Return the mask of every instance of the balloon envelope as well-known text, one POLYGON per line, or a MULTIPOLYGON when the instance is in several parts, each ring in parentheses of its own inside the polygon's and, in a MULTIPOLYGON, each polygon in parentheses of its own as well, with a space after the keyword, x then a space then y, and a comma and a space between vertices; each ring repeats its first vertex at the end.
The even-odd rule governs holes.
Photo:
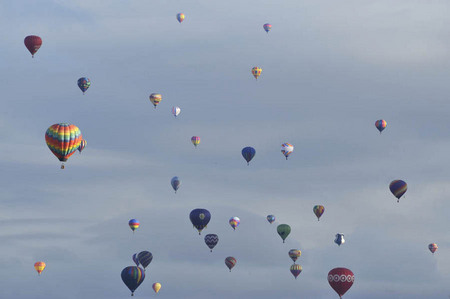
POLYGON ((83 151, 87 144, 87 141, 83 139, 82 140, 79 147, 78 146, 78 151, 81 153, 83 151))
POLYGON ((145 278, 145 274, 143 270, 139 267, 134 266, 131 266, 124 268, 121 273, 122 280, 132 293, 132 297, 134 293, 134 292, 144 280, 145 278))
POLYGON ((296 264, 292 265, 291 264, 290 270, 293 275, 295 278, 295 280, 302 271, 302 267, 300 265, 296 264))
POLYGON ((141 265, 140 264, 137 256, 139 254, 136 253, 134 254, 133 254, 132 258, 134 262, 136 265, 137 266, 141 265))
POLYGON ((48 128, 45 134, 45 138, 47 145, 52 152, 61 162, 65 162, 71 156, 72 156, 79 147, 83 138, 79 128, 72 124, 62 123, 52 125, 48 128))
POLYGON ((204 239, 206 244, 210 249, 211 253, 212 251, 212 250, 218 243, 219 239, 217 235, 215 234, 207 234, 204 239))
POLYGON ((40 275, 43 270, 44 270, 46 266, 45 262, 39 261, 40 262, 36 262, 34 265, 35 270, 37 271, 39 275, 40 275))
POLYGON ((42 44, 42 40, 39 36, 31 35, 29 36, 28 36, 24 39, 24 43, 26 47, 32 55, 33 58, 34 56, 34 54, 38 51, 42 44))
POLYGON ((387 122, 386 121, 381 119, 382 120, 377 120, 375 123, 376 128, 379 130, 380 134, 381 134, 382 131, 386 128, 387 124, 387 122))
POLYGON ((191 211, 190 216, 189 215, 192 224, 198 231, 200 236, 202 230, 206 227, 209 222, 211 218, 211 215, 209 211, 205 209, 198 208, 191 211))
POLYGON ((273 215, 269 215, 267 216, 267 220, 271 225, 276 219, 277 218, 273 215))
POLYGON ((268 33, 271 29, 272 27, 272 25, 268 23, 267 23, 263 25, 264 30, 268 33))
POLYGON ((173 107, 172 108, 172 114, 176 117, 180 114, 181 110, 180 107, 175 106, 173 107))
POLYGON ((78 79, 77 84, 80 89, 83 93, 84 94, 90 86, 91 84, 90 79, 86 77, 83 77, 78 79))
POLYGON ((186 16, 182 13, 178 13, 176 17, 179 22, 180 23, 184 21, 185 17, 186 16))
POLYGON ((436 243, 432 243, 428 245, 429 250, 434 254, 435 252, 438 248, 437 244, 436 243))
POLYGON ((161 288, 161 284, 159 283, 154 283, 152 286, 153 289, 155 293, 158 293, 161 288))
POLYGON ((191 137, 191 141, 194 146, 197 147, 198 144, 199 146, 200 142, 200 137, 196 136, 192 136, 194 137, 191 137))
POLYGON ((162 99, 162 95, 157 93, 152 93, 149 97, 150 100, 154 106, 155 109, 156 107, 159 103, 160 103, 162 99))
POLYGON ((297 249, 291 249, 288 254, 291 259, 295 262, 301 255, 301 251, 297 249))
POLYGON ((281 151, 284 156, 285 156, 286 160, 287 160, 289 156, 293 151, 294 150, 294 146, 288 143, 283 143, 281 147, 281 151))
POLYGON ((229 221, 230 226, 235 230, 235 228, 239 226, 240 222, 240 219, 237 217, 232 217, 229 221))
POLYGON ((135 219, 131 219, 130 221, 129 219, 129 225, 130 229, 134 232, 139 226, 140 225, 139 221, 135 219))
POLYGON ((261 75, 262 71, 262 69, 258 67, 253 67, 251 71, 256 80, 257 80, 260 75, 261 75))
POLYGON ((174 189, 175 193, 176 193, 179 188, 179 187, 181 184, 181 183, 178 177, 176 176, 172 178, 171 181, 172 188, 174 189))
POLYGON ((313 207, 313 211, 316 216, 318 220, 318 222, 320 218, 324 212, 324 206, 320 205, 317 205, 313 207))
POLYGON ((283 241, 284 244, 285 240, 289 234, 290 234, 291 230, 290 226, 286 224, 280 224, 279 226, 278 224, 277 230, 278 234, 279 234, 283 241))
POLYGON ((341 297, 349 290, 353 283, 355 279, 353 272, 351 270, 344 268, 333 268, 328 274, 328 281, 331 287, 335 290, 337 294, 341 297))
POLYGON ((153 258, 153 256, 151 252, 147 251, 143 251, 138 254, 138 260, 140 264, 144 267, 144 269, 150 264, 153 258))
POLYGON ((229 269, 231 273, 231 270, 235 265, 237 261, 236 260, 234 257, 228 257, 225 259, 225 263, 228 268, 229 268, 229 269))
POLYGON ((252 160, 256 153, 255 149, 252 147, 246 147, 242 149, 242 155, 247 162, 248 166, 250 164, 248 163, 252 160))
POLYGON ((401 180, 395 180, 391 182, 389 188, 393 195, 398 199, 397 202, 399 202, 399 199, 404 195, 407 190, 407 183, 401 180))
POLYGON ((340 246, 340 245, 345 243, 344 236, 344 234, 339 233, 335 235, 335 239, 334 241, 336 244, 340 246))

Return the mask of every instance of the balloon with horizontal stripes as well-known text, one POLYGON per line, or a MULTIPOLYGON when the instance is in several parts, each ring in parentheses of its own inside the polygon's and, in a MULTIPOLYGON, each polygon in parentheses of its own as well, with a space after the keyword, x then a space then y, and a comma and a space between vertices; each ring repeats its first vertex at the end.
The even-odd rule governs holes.
POLYGON ((217 245, 219 240, 218 235, 214 234, 207 234, 204 239, 205 243, 210 249, 211 253, 212 251, 212 249, 217 245))
POLYGON ((226 266, 228 267, 230 272, 231 272, 231 270, 236 264, 237 260, 233 257, 230 256, 226 258, 225 261, 226 266))
POLYGON ((151 262, 153 258, 153 256, 151 252, 147 251, 143 251, 138 254, 138 260, 140 264, 144 267, 144 270, 151 262))
MULTIPOLYGON (((45 138, 47 145, 53 154, 62 162, 66 162, 70 156, 72 156, 79 147, 83 138, 81 133, 78 127, 72 124, 64 123, 61 123, 52 125, 48 128, 45 134, 45 138)), ((64 168, 63 164, 61 168, 64 168)))

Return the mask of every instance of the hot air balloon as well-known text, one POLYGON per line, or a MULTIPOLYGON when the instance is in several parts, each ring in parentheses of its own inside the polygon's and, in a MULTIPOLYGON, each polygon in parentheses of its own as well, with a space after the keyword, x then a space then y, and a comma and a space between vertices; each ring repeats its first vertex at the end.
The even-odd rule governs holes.
POLYGON ((161 288, 161 284, 159 283, 154 283, 152 286, 153 289, 155 293, 158 293, 161 288))
POLYGON ((429 250, 434 254, 435 252, 438 248, 437 244, 436 243, 432 243, 428 245, 429 250))
POLYGON ((138 255, 136 252, 134 255, 133 253, 132 259, 136 265, 137 266, 139 266, 140 265, 138 257, 138 255))
POLYGON ((172 108, 172 114, 173 114, 175 118, 179 115, 181 111, 180 107, 176 106, 175 106, 173 107, 172 108))
POLYGON ((290 266, 290 271, 293 275, 295 278, 295 280, 302 271, 302 267, 301 266, 297 264, 294 264, 290 266))
POLYGON ((26 47, 32 55, 32 58, 34 58, 34 54, 38 51, 42 44, 42 40, 39 36, 31 35, 29 36, 28 36, 24 39, 24 43, 26 47))
POLYGON ((256 153, 255 149, 252 147, 246 147, 242 149, 242 155, 247 162, 248 166, 250 164, 248 163, 252 160, 256 153))
POLYGON ((387 122, 386 121, 381 119, 382 120, 377 120, 375 123, 376 128, 379 130, 380 134, 381 134, 382 131, 386 128, 387 124, 387 122))
POLYGON ((269 215, 265 218, 267 218, 267 220, 271 225, 275 220, 276 219, 274 215, 269 215))
POLYGON ((313 207, 313 211, 316 216, 318 220, 318 222, 320 218, 324 212, 324 206, 320 205, 317 205, 313 207))
POLYGON ((399 202, 399 200, 404 194, 407 190, 407 183, 401 180, 395 180, 391 182, 389 188, 393 195, 398 199, 397 202, 399 202))
POLYGON ((294 148, 294 146, 288 143, 283 143, 281 147, 281 151, 284 156, 285 156, 286 160, 287 160, 289 155, 293 152, 294 148))
POLYGON ((345 243, 344 236, 344 234, 339 233, 335 235, 335 239, 334 241, 336 244, 340 246, 340 245, 345 243))
MULTIPOLYGON (((79 147, 83 138, 81 133, 79 129, 75 125, 64 123, 58 123, 60 124, 55 124, 49 127, 45 134, 45 138, 47 145, 52 152, 61 162, 65 162, 66 162, 69 157, 73 155, 73 154, 79 147)), ((61 164, 61 169, 64 169, 64 163, 61 164)))
POLYGON ((351 270, 344 268, 333 268, 328 274, 328 281, 330 285, 336 292, 339 296, 340 298, 349 290, 353 283, 355 279, 353 272, 351 270))
POLYGON ((200 137, 196 136, 193 136, 191 139, 192 144, 196 147, 200 144, 200 137))
POLYGON ((39 261, 40 262, 36 262, 34 265, 35 270, 37 271, 39 275, 40 275, 43 270, 44 270, 46 266, 45 262, 39 261))
POLYGON ((231 270, 235 265, 237 261, 236 260, 234 257, 228 257, 225 259, 225 263, 227 267, 228 267, 230 272, 231 272, 231 270))
POLYGON ((301 251, 297 249, 291 249, 288 254, 289 256, 294 262, 295 263, 297 259, 301 256, 301 251))
POLYGON ((176 193, 179 188, 179 187, 181 184, 181 183, 178 177, 176 176, 172 178, 171 181, 172 188, 174 189, 175 193, 176 193))
POLYGON ((139 262, 143 267, 145 272, 146 267, 150 264, 153 258, 153 256, 151 252, 147 251, 143 251, 139 253, 137 257, 139 262))
POLYGON ((257 80, 260 75, 261 75, 262 69, 258 67, 253 67, 251 71, 256 80, 257 80))
POLYGON ((83 139, 82 140, 79 147, 78 148, 79 153, 81 154, 82 150, 83 151, 87 144, 87 141, 83 139))
POLYGON ((160 102, 162 99, 162 95, 157 93, 152 93, 149 97, 150 101, 153 103, 155 110, 156 108, 156 107, 160 102))
POLYGON ((140 224, 138 220, 134 219, 130 219, 132 220, 129 220, 129 224, 130 228, 133 232, 134 234, 134 231, 138 228, 140 224))
POLYGON ((144 280, 145 278, 145 273, 140 267, 132 266, 128 266, 122 270, 121 275, 122 279, 125 284, 130 290, 132 292, 130 296, 134 296, 134 292, 144 280))
POLYGON ((211 253, 212 251, 212 250, 217 244, 219 240, 218 236, 215 234, 207 234, 204 239, 206 244, 210 249, 211 253))
POLYGON ((178 13, 176 17, 179 22, 180 23, 184 21, 185 17, 186 16, 182 13, 178 13))
POLYGON ((237 217, 232 217, 231 219, 230 217, 229 223, 233 229, 234 231, 235 229, 235 228, 239 226, 240 222, 240 219, 237 217))
POLYGON ((291 230, 290 226, 286 224, 280 224, 279 226, 278 224, 277 230, 278 234, 279 234, 283 241, 284 244, 285 242, 285 240, 289 234, 290 234, 291 230))
POLYGON ((211 219, 211 215, 209 211, 205 209, 201 209, 199 208, 191 211, 190 216, 189 216, 192 223, 194 227, 198 230, 200 236, 202 230, 207 227, 207 225, 211 219))
POLYGON ((267 23, 263 25, 264 30, 268 33, 271 29, 272 27, 272 25, 268 23, 267 23))
POLYGON ((86 77, 83 77, 78 79, 77 84, 80 89, 83 93, 84 94, 90 86, 91 84, 90 79, 86 77))

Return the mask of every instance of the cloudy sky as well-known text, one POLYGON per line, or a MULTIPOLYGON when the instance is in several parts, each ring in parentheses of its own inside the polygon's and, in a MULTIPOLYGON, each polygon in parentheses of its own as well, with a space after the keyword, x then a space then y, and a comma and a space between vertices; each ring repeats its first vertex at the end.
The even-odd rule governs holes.
POLYGON ((88 298, 105 299, 128 298, 130 293, 119 277, 122 269, 132 264, 131 255, 146 249, 155 255, 143 284, 136 291, 137 298, 151 298, 153 281, 162 283, 161 298, 337 298, 327 281, 328 270, 341 266, 353 270, 356 282, 344 298, 447 298, 450 294, 449 184, 450 180, 450 132, 448 127, 450 83, 450 24, 448 1, 383 0, 225 1, 137 0, 0 1, 1 46, 0 166, 2 170, 0 206, 0 298, 88 298), (82 155, 72 155, 64 170, 45 144, 44 133, 50 125, 61 122, 77 124, 88 144, 82 155), (215 232, 221 239, 212 254, 189 221, 189 212, 196 208, 207 208, 213 217, 202 235, 215 232), (301 249, 302 272, 296 281, 288 270, 292 263, 287 254, 291 248, 301 249), (407 196, 398 203, 387 187, 394 178, 408 182, 407 196), (23 44, 25 35, 40 35, 44 43, 33 60, 23 44), (287 223, 293 228, 284 245, 276 232, 277 224, 287 223), (239 151, 246 146, 254 146, 256 155, 248 168, 239 151), (84 97, 75 82, 84 75, 91 79, 92 85, 84 97), (293 143, 295 150, 287 162, 279 151, 283 142, 293 143), (155 111, 147 96, 156 91, 164 97, 155 111), (311 209, 315 204, 323 204, 326 210, 319 223, 311 209), (389 125, 380 137, 373 123, 382 117, 389 125), (237 258, 236 266, 230 274, 223 261, 228 255, 237 258), (178 175, 182 184, 176 195, 170 187, 170 178, 178 175), (48 264, 40 278, 32 266, 39 259, 48 264), (139 219, 141 226, 134 235, 127 225, 130 218, 139 219), (238 229, 233 232, 227 220, 236 215, 242 220, 238 229), (345 233, 346 244, 339 247, 333 242, 335 233, 345 233), (259 65, 264 71, 257 82, 249 71, 259 65), (195 134, 203 139, 196 150, 189 140, 195 134), (434 241, 440 247, 433 257, 426 247, 434 241), (170 111, 175 104, 183 109, 176 120, 170 111), (278 220, 271 226, 264 217, 274 213, 278 220), (181 11, 187 16, 181 25, 174 16, 181 11), (268 21, 274 26, 268 35, 261 26, 268 21))

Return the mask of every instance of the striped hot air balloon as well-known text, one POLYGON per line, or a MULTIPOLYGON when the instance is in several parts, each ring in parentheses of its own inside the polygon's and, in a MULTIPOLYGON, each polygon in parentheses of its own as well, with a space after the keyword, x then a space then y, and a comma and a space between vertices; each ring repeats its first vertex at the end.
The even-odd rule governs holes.
POLYGON ((294 148, 295 147, 291 144, 287 143, 283 143, 281 147, 281 151, 284 156, 285 156, 286 160, 288 159, 289 155, 293 152, 294 148))
POLYGON ((428 245, 428 247, 431 253, 432 251, 433 255, 435 252, 438 248, 438 247, 436 243, 432 243, 428 245))
POLYGON ((317 205, 313 207, 313 211, 316 216, 318 220, 318 222, 320 218, 324 212, 324 206, 320 205, 317 205))
POLYGON ((297 259, 301 256, 301 251, 297 249, 291 249, 288 254, 289 256, 294 262, 295 263, 297 259))
POLYGON ((81 154, 82 150, 83 151, 87 144, 87 141, 84 139, 82 139, 82 140, 79 147, 78 148, 79 153, 81 154))
POLYGON ((268 33, 271 29, 272 27, 272 25, 268 23, 267 23, 263 25, 264 30, 268 33))
POLYGON ((293 264, 292 266, 291 264, 290 271, 295 278, 295 280, 302 271, 302 266, 301 266, 298 264, 293 264))
POLYGON ((233 217, 231 218, 230 218, 229 222, 230 226, 234 229, 233 230, 235 230, 235 228, 239 226, 240 222, 240 219, 237 217, 233 217))
POLYGON ((129 219, 129 226, 130 228, 133 232, 134 234, 134 232, 140 225, 139 221, 135 219, 131 219, 130 221, 129 219))
POLYGON ((152 93, 149 97, 150 100, 154 106, 155 110, 156 108, 156 106, 160 103, 162 99, 162 95, 157 93, 152 93))
MULTIPOLYGON (((79 147, 83 138, 79 128, 74 125, 65 123, 58 123, 60 124, 55 124, 49 127, 45 134, 45 138, 47 145, 54 155, 62 162, 66 162, 69 157, 73 155, 73 154, 79 147)), ((64 163, 62 163, 61 168, 64 169, 64 163)))
POLYGON ((200 137, 196 136, 192 136, 191 139, 192 144, 196 147, 200 144, 200 139, 201 141, 200 137))
POLYGON ((391 182, 389 188, 393 195, 398 199, 397 202, 399 202, 399 199, 404 195, 407 190, 407 183, 402 180, 395 180, 391 182))
POLYGON ((46 266, 45 262, 39 261, 40 262, 36 262, 34 265, 35 270, 37 271, 39 275, 40 275, 43 270, 44 270, 46 266))
POLYGON ((180 24, 181 23, 184 21, 185 17, 186 16, 182 13, 178 13, 176 17, 180 24))
POLYGON ((230 256, 225 259, 225 263, 228 268, 231 273, 231 269, 236 265, 236 261, 237 262, 235 258, 230 256))
POLYGON ((175 118, 179 115, 181 111, 180 107, 176 106, 175 106, 173 107, 172 108, 172 114, 173 114, 175 118))
POLYGON ((121 273, 121 277, 125 285, 129 288, 131 292, 131 296, 134 296, 134 292, 144 280, 145 278, 145 272, 139 267, 134 266, 130 266, 125 268, 124 268, 121 273))
POLYGON ((386 121, 381 119, 382 120, 377 120, 375 123, 376 128, 379 130, 380 134, 381 134, 382 131, 386 128, 387 124, 387 122, 386 121))
POLYGON ((206 245, 209 247, 211 252, 212 252, 212 250, 218 243, 219 239, 217 235, 215 234, 207 234, 204 239, 206 245))
POLYGON ((257 80, 260 75, 261 75, 262 71, 263 70, 259 67, 253 67, 251 71, 256 80, 257 80))

